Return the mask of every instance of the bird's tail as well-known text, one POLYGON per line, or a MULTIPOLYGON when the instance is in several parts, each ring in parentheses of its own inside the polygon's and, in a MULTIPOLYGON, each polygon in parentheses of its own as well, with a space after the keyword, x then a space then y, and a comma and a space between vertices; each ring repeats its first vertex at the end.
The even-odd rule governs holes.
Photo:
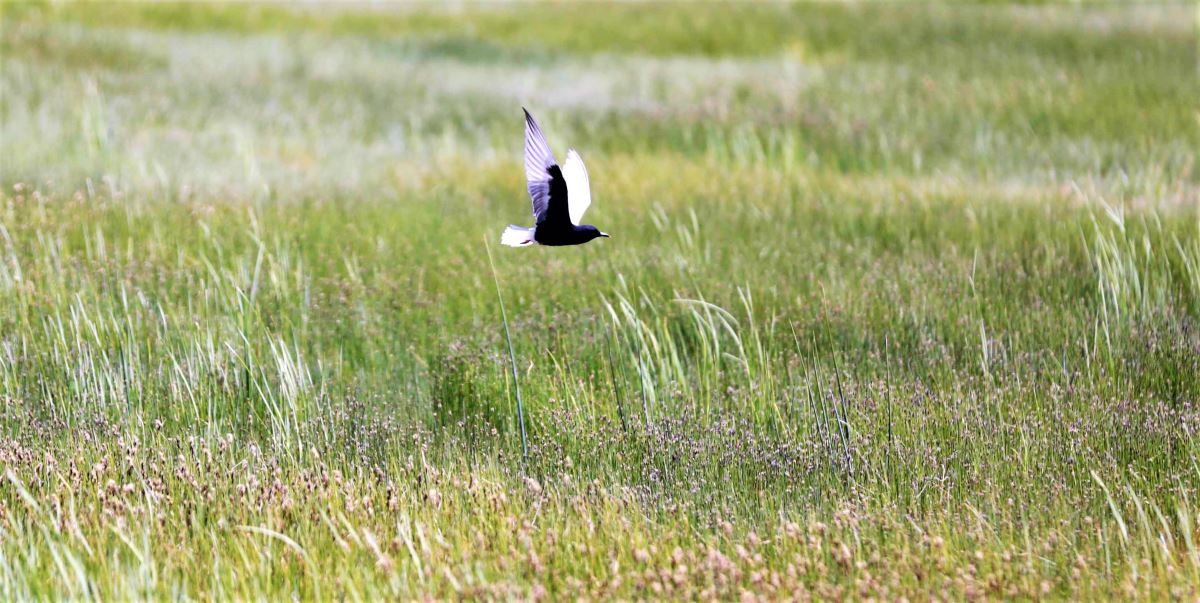
POLYGON ((513 225, 509 225, 502 234, 500 242, 504 245, 512 247, 520 247, 530 245, 535 242, 534 237, 535 228, 526 228, 513 225))

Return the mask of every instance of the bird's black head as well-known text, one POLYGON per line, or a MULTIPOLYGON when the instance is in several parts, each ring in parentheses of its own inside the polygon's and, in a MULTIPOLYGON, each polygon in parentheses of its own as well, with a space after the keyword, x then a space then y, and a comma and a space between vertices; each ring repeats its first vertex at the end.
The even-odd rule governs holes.
POLYGON ((593 225, 580 225, 578 228, 579 231, 586 234, 589 240, 602 237, 607 238, 611 236, 601 231, 593 225))

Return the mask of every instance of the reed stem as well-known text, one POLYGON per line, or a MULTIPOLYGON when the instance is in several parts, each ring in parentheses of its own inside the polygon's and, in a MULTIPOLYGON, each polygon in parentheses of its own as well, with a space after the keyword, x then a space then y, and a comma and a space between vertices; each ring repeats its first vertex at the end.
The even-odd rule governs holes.
POLYGON ((495 285, 498 300, 500 306, 505 337, 507 342, 514 387, 517 403, 517 408, 521 437, 523 462, 527 464, 528 458, 528 450, 527 437, 523 409, 523 403, 521 395, 513 345, 498 276, 490 249, 490 245, 485 237, 484 242, 495 285))

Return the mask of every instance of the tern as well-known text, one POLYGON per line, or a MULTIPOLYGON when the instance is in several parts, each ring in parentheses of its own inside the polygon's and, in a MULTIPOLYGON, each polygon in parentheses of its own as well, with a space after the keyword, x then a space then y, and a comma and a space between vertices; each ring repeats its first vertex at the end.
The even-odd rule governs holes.
POLYGON ((522 247, 536 244, 548 246, 580 245, 597 238, 610 236, 594 226, 579 223, 591 203, 590 185, 587 171, 579 154, 572 148, 568 150, 565 163, 560 167, 535 119, 523 108, 525 116, 525 170, 535 225, 532 229, 510 224, 501 235, 501 244, 513 247, 522 247))

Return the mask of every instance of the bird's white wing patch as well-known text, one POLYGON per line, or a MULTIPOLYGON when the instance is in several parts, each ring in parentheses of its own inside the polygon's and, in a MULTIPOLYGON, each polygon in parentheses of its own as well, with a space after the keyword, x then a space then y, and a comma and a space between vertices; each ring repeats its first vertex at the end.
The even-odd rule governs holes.
POLYGON ((576 225, 580 224, 583 216, 591 203, 590 185, 587 170, 580 156, 574 149, 570 149, 562 169, 563 177, 566 183, 568 191, 568 209, 571 222, 576 225))
POLYGON ((527 185, 532 203, 532 209, 535 221, 541 221, 548 209, 549 204, 551 176, 548 169, 556 164, 556 160, 540 128, 526 109, 525 114, 526 121, 525 126, 524 164, 527 180, 527 185))

